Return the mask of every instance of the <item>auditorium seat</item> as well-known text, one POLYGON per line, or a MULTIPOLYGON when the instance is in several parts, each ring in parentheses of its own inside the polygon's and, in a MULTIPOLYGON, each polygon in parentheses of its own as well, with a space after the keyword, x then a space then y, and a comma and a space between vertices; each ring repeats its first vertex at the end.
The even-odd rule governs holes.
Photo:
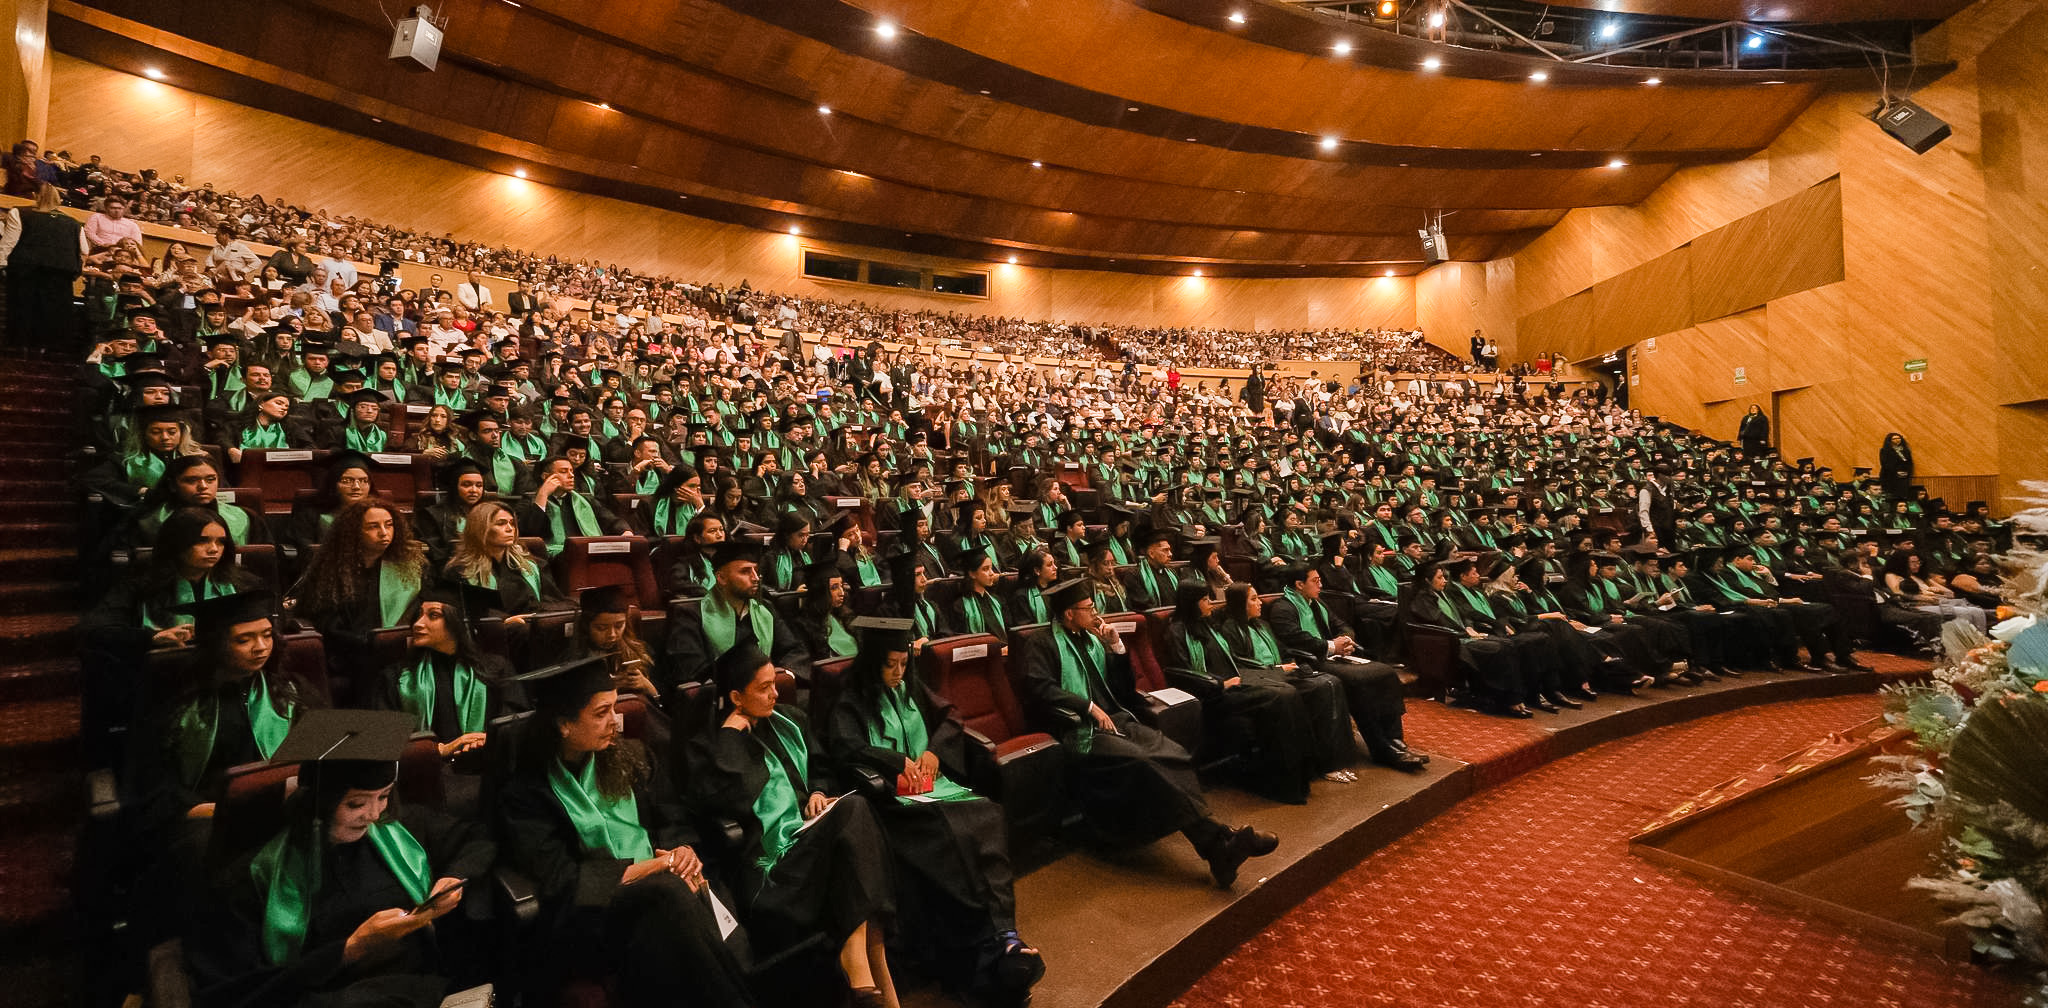
POLYGON ((218 871, 256 850, 276 834, 284 820, 284 804, 299 773, 299 764, 276 764, 263 760, 227 769, 221 794, 215 803, 205 860, 209 872, 218 871))
POLYGON ((553 572, 558 586, 571 597, 589 588, 622 584, 628 588, 635 603, 644 606, 658 606, 664 598, 657 584, 648 539, 631 536, 608 536, 604 537, 569 537, 553 562, 553 572))
MULTIPOLYGON (((300 492, 316 490, 323 476, 329 452, 300 449, 252 449, 243 452, 241 460, 234 468, 237 486, 257 487, 261 500, 261 510, 267 515, 288 515, 300 492)), ((243 501, 244 506, 251 506, 251 502, 243 501)))
POLYGON ((1064 817, 1063 751, 1051 735, 1028 731, 1009 677, 1000 641, 985 633, 928 641, 919 658, 920 668, 930 686, 953 705, 972 745, 968 746, 969 786, 1003 804, 1013 836, 1048 837, 1064 817))
POLYGON ((1135 613, 1105 615, 1104 622, 1117 632, 1125 645, 1134 682, 1146 709, 1137 712, 1143 720, 1198 757, 1202 756, 1203 731, 1202 701, 1192 696, 1182 699, 1155 697, 1155 693, 1169 688, 1145 625, 1148 617, 1135 613))

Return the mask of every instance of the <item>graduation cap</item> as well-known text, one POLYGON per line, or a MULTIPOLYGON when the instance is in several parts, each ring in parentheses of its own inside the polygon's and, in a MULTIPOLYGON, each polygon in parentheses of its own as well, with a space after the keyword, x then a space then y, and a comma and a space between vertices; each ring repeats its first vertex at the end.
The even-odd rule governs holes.
POLYGON ((887 561, 890 572, 892 584, 903 590, 911 589, 914 579, 914 568, 925 565, 921 551, 906 550, 891 555, 887 561))
POLYGON ((1599 552, 1591 554, 1591 558, 1596 566, 1604 568, 1622 566, 1620 557, 1611 553, 1599 552))
POLYGON ((132 411, 132 419, 136 430, 140 431, 155 423, 184 423, 186 410, 179 405, 168 403, 139 407, 132 411))
POLYGON ((1037 517, 1037 503, 1033 501, 1025 501, 1013 500, 1006 509, 1008 516, 1013 523, 1017 521, 1035 521, 1037 517))
POLYGON ((584 589, 579 594, 579 608, 586 616, 599 613, 616 614, 627 614, 634 602, 626 585, 603 585, 584 589))
MULTIPOLYGON (((363 388, 335 397, 348 404, 352 407, 366 403, 372 403, 381 406, 395 401, 389 395, 377 389, 363 388)), ((337 384, 343 383, 337 376, 337 384)), ((357 376, 358 381, 362 380, 357 376)))
POLYGON ((271 619, 276 612, 276 598, 270 591, 261 589, 199 599, 176 606, 172 610, 178 614, 193 616, 195 634, 204 637, 222 634, 239 624, 271 619))
POLYGON ((1044 593, 1047 600, 1048 612, 1061 614, 1079 604, 1092 598, 1093 592, 1090 581, 1085 578, 1075 578, 1054 585, 1044 593))
POLYGON ((445 357, 435 361, 435 370, 440 373, 461 373, 464 369, 464 363, 457 357, 445 357))
POLYGON ((974 547, 959 552, 954 556, 955 569, 963 573, 969 573, 979 568, 982 563, 990 559, 990 552, 985 547, 974 547))
POLYGON ((851 627, 859 638, 859 648, 883 653, 892 652, 907 652, 914 632, 913 620, 863 616, 852 621, 851 627))
POLYGON ((745 539, 734 537, 722 542, 713 553, 712 564, 714 570, 721 569, 729 564, 743 562, 759 564, 760 556, 760 547, 745 539))
POLYGON ((442 465, 436 473, 436 484, 452 494, 463 475, 474 473, 480 476, 484 474, 481 465, 472 459, 464 457, 458 457, 442 465))
POLYGON ((324 816, 350 789, 378 791, 396 782, 399 762, 417 725, 417 716, 401 711, 338 709, 308 709, 298 719, 272 754, 272 763, 300 763, 301 784, 311 786, 318 801, 317 812, 324 816))
POLYGON ((606 655, 589 655, 537 669, 514 680, 524 684, 535 703, 537 711, 546 716, 570 717, 580 712, 591 696, 616 689, 606 655))

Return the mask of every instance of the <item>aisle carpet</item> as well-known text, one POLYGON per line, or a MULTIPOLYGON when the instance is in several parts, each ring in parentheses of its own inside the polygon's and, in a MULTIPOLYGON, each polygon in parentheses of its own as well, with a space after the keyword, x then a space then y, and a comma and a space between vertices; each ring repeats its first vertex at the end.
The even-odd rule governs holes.
MULTIPOLYGON (((1854 1005, 1864 1008, 1964 1008, 2018 1005, 2021 992, 2001 978, 1924 951, 1737 895, 1630 855, 1625 838, 1642 823, 1719 781, 1875 715, 1879 700, 1867 695, 1768 705, 1683 724, 1567 757, 1476 796, 1366 860, 1225 959, 1174 1003, 1179 1008, 1388 1005, 1416 1008, 1713 1006, 1717 1008, 1854 1005)), ((1495 724, 1478 729, 1497 746, 1516 731, 1495 724)))

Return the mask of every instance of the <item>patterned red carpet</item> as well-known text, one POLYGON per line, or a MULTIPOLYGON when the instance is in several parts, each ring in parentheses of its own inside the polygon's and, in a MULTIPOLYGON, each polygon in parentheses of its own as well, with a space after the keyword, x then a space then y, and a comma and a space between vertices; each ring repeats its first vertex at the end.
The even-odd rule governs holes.
MULTIPOLYGON (((1639 825, 1710 785, 1877 713, 1876 697, 1857 696, 1767 705, 1680 725, 1567 757, 1472 798, 1362 863, 1224 960, 1175 1003, 1177 1008, 1383 1005, 1458 1008, 1641 1008, 1645 1006, 1929 1008, 2018 1005, 2019 990, 1978 969, 1728 892, 1638 859, 1627 852, 1626 838, 1639 825)), ((1467 748, 1453 742, 1431 731, 1431 748, 1441 752, 1467 748)), ((1495 725, 1464 724, 1476 735, 1495 736, 1495 725)))

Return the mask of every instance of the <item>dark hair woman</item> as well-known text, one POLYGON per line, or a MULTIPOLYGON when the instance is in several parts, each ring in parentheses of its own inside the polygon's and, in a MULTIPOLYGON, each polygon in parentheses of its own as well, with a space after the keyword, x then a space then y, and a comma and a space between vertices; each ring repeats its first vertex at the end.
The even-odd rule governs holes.
POLYGON ((282 829, 219 876, 226 883, 186 942, 187 956, 200 992, 235 992, 255 1004, 353 1003, 358 1000, 429 1008, 440 1003, 453 977, 473 972, 443 951, 464 944, 435 941, 437 931, 463 925, 461 916, 447 916, 461 903, 461 883, 489 870, 496 848, 481 827, 431 809, 397 809, 393 794, 404 741, 403 720, 387 713, 337 712, 293 731, 279 755, 299 757, 301 786, 286 802, 282 829), (330 718, 349 722, 332 730, 319 726, 330 718))
POLYGON ((172 511, 183 508, 205 508, 215 512, 236 544, 247 545, 271 542, 270 533, 261 515, 239 504, 220 500, 218 496, 220 473, 209 456, 199 454, 178 457, 166 465, 163 475, 144 497, 125 536, 125 543, 132 548, 150 546, 155 540, 162 524, 172 511))
POLYGON ((336 681, 347 681, 375 666, 369 661, 369 640, 376 630, 403 624, 426 577, 426 547, 413 538, 409 522, 402 521, 397 507, 379 497, 367 497, 341 508, 292 592, 288 605, 296 619, 321 633, 331 676, 336 681))
MULTIPOLYGON (((1304 697, 1290 681, 1288 669, 1244 661, 1235 654, 1231 640, 1247 641, 1255 632, 1254 597, 1244 585, 1229 590, 1234 615, 1227 629, 1216 617, 1221 605, 1204 584, 1185 584, 1179 590, 1160 656, 1175 685, 1183 685, 1203 699, 1203 714, 1214 726, 1215 738, 1237 738, 1247 785, 1264 796, 1291 804, 1306 804, 1313 770, 1310 748, 1329 749, 1331 728, 1339 723, 1348 732, 1348 721, 1339 722, 1329 714, 1341 706, 1340 685, 1331 677, 1312 674, 1302 679, 1328 681, 1306 687, 1328 693, 1322 723, 1312 726, 1304 697), (1250 730, 1228 730, 1240 722, 1250 730)), ((1327 771, 1337 783, 1356 778, 1334 767, 1327 771)))
POLYGON ((82 637, 94 647, 140 659, 147 648, 179 647, 191 642, 192 617, 180 610, 198 600, 233 594, 257 587, 257 579, 235 565, 236 544, 220 517, 210 509, 192 507, 174 511, 164 521, 147 565, 112 590, 81 624, 82 637))
POLYGON ((343 452, 334 456, 322 481, 313 496, 294 502, 284 531, 284 542, 304 554, 322 542, 340 511, 345 507, 368 499, 372 496, 371 461, 361 453, 343 452))
POLYGON ((1903 435, 1897 432, 1890 432, 1885 437, 1878 454, 1878 478, 1882 491, 1890 500, 1913 499, 1912 487, 1915 471, 1915 465, 1911 449, 1903 435))
POLYGON ((744 849, 727 884, 742 896, 740 913, 761 948, 781 948, 821 935, 839 951, 839 963, 859 1007, 897 1005, 884 945, 882 921, 895 913, 887 879, 887 847, 870 805, 859 797, 828 798, 837 792, 800 708, 777 705, 776 669, 768 657, 750 645, 731 648, 713 663, 718 697, 711 724, 696 733, 689 746, 689 788, 694 806, 741 823, 744 849))
POLYGON ((497 792, 496 817, 507 861, 535 881, 544 937, 535 947, 549 949, 538 985, 546 990, 588 973, 608 974, 621 1003, 632 1008, 674 1004, 679 991, 690 991, 693 1003, 728 1008, 751 1003, 744 974, 723 940, 690 829, 665 773, 665 760, 652 758, 640 741, 625 738, 615 708, 619 698, 605 661, 591 656, 527 675, 535 703, 534 716, 516 730, 512 767, 497 792))
POLYGON ((1041 957, 1017 935, 1013 875, 1005 843, 1006 829, 1002 808, 957 782, 966 778, 964 730, 949 704, 911 673, 909 621, 877 619, 862 628, 857 653, 825 730, 825 743, 835 761, 875 773, 890 793, 877 799, 877 813, 888 842, 899 905, 906 908, 903 946, 929 951, 932 968, 950 987, 1014 1002, 1044 973, 1041 957))

